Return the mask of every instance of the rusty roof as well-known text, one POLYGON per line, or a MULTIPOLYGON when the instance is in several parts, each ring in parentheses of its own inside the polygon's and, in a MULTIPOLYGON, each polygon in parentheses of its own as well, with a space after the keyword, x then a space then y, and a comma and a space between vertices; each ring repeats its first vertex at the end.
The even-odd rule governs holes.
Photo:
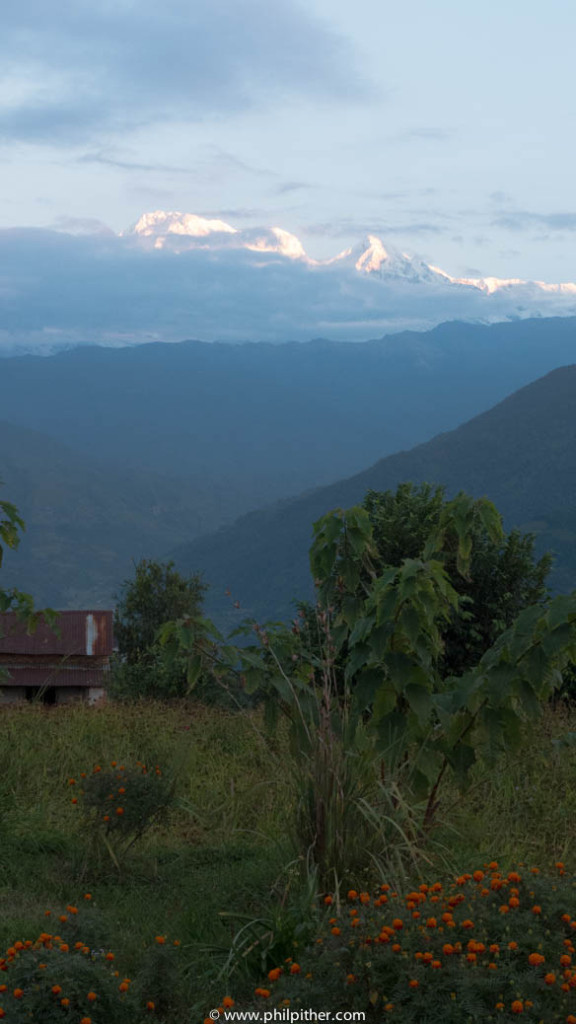
POLYGON ((60 636, 45 623, 41 622, 34 633, 27 635, 25 624, 13 613, 0 615, 0 655, 12 654, 35 655, 88 656, 103 657, 112 655, 113 641, 113 612, 109 610, 75 610, 58 612, 58 617, 55 628, 59 631, 60 636))

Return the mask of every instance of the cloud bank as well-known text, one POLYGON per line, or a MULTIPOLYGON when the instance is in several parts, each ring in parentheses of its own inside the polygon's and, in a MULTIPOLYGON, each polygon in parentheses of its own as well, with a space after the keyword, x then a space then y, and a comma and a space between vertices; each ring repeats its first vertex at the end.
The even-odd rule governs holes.
POLYGON ((186 235, 154 233, 155 221, 148 236, 131 231, 119 237, 97 223, 64 224, 66 230, 14 229, 0 231, 0 350, 4 355, 34 351, 49 352, 64 346, 87 343, 123 345, 156 340, 171 342, 191 338, 209 341, 301 341, 316 337, 360 341, 407 328, 424 329, 449 319, 492 321, 533 315, 571 315, 576 313, 576 285, 548 286, 529 283, 453 279, 419 260, 386 249, 375 237, 328 262, 310 261, 297 239, 278 228, 236 231, 232 226, 189 216, 188 226, 206 234, 186 235))

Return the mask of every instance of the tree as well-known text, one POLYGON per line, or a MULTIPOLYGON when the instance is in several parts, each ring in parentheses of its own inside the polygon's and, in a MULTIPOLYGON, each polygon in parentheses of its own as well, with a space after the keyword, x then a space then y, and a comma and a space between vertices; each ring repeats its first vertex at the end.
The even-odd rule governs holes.
MULTIPOLYGON (((459 609, 453 611, 442 634, 443 650, 439 668, 443 676, 459 675, 477 663, 483 654, 512 623, 524 608, 545 602, 548 594, 545 582, 551 567, 552 555, 546 554, 535 562, 533 534, 524 534, 517 530, 492 537, 486 529, 477 504, 472 506, 469 525, 470 563, 467 574, 459 573, 457 562, 457 536, 453 537, 443 556, 445 570, 459 598, 459 609)), ((446 505, 445 488, 423 484, 417 487, 405 482, 394 492, 368 492, 362 506, 368 513, 377 552, 374 561, 374 569, 379 574, 386 566, 400 565, 404 558, 420 558, 431 531, 437 530, 446 505)))
MULTIPOLYGON (((310 563, 318 594, 317 622, 321 643, 310 646, 300 625, 257 628, 260 644, 238 649, 228 647, 211 627, 212 648, 202 648, 184 623, 173 625, 165 635, 177 640, 196 674, 212 660, 217 672, 239 669, 248 692, 258 692, 288 720, 294 757, 292 772, 298 788, 300 853, 319 867, 321 878, 342 877, 359 837, 367 865, 374 854, 373 837, 383 850, 397 848, 400 836, 410 855, 423 844, 436 820, 442 784, 451 773, 463 789, 468 783, 472 767, 479 761, 490 768, 501 754, 518 748, 525 736, 524 728, 562 682, 562 671, 576 656, 576 593, 543 601, 544 566, 511 570, 528 552, 519 538, 508 544, 499 513, 491 502, 461 493, 449 502, 430 491, 420 491, 412 503, 409 487, 400 494, 412 511, 418 538, 407 555, 405 543, 389 550, 395 562, 386 564, 382 548, 390 500, 372 502, 374 523, 367 508, 336 509, 315 523, 310 563), (522 609, 503 627, 493 610, 476 609, 476 623, 486 622, 480 655, 474 663, 475 636, 464 655, 465 670, 450 673, 445 637, 454 624, 467 625, 468 594, 461 595, 456 587, 472 583, 475 545, 506 579, 528 579, 527 587, 518 586, 514 602, 522 609), (490 547, 508 553, 502 562, 488 559, 490 547), (536 603, 521 607, 529 592, 536 594, 536 603)), ((500 608, 511 605, 504 588, 500 608)))
POLYGON ((174 567, 174 562, 161 563, 143 558, 135 567, 134 577, 123 582, 116 604, 114 626, 119 658, 115 667, 115 687, 117 692, 132 695, 150 695, 179 696, 186 693, 186 666, 181 659, 169 658, 157 642, 158 631, 165 623, 176 619, 191 622, 200 620, 203 596, 207 588, 198 573, 184 578, 174 567))

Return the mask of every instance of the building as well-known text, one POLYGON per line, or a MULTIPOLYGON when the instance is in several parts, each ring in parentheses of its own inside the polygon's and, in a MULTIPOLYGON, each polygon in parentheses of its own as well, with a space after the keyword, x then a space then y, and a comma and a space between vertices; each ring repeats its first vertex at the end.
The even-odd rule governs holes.
POLYGON ((78 700, 94 703, 103 697, 106 691, 106 679, 113 647, 113 611, 59 611, 54 630, 41 621, 34 633, 27 635, 25 624, 13 613, 0 615, 0 703, 37 699, 49 704, 69 703, 78 700))

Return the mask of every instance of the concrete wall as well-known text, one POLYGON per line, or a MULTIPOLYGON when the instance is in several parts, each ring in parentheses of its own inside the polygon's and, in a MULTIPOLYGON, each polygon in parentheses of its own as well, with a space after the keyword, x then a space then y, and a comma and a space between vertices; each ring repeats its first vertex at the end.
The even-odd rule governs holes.
POLYGON ((26 700, 26 692, 24 687, 8 686, 6 687, 0 687, 0 704, 11 704, 16 702, 26 700))

